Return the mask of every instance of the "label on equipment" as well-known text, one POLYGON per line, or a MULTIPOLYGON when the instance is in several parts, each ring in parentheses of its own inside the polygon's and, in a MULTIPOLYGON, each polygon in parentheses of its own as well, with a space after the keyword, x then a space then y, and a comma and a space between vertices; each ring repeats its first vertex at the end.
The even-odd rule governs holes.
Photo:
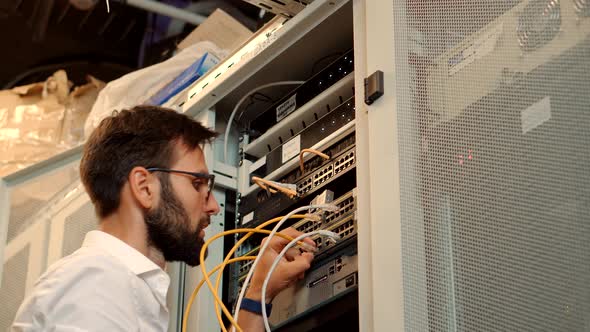
POLYGON ((282 163, 284 163, 288 161, 299 154, 301 149, 301 138, 300 134, 289 141, 285 143, 282 147, 282 163))
POLYGON ((548 96, 528 107, 521 112, 522 132, 524 134, 537 127, 547 121, 551 118, 551 108, 550 97, 548 96))
POLYGON ((294 95, 280 105, 276 108, 276 121, 278 122, 296 110, 296 94, 294 94, 294 95))
POLYGON ((254 210, 243 217, 242 221, 242 225, 244 225, 248 223, 253 220, 254 216, 254 210))

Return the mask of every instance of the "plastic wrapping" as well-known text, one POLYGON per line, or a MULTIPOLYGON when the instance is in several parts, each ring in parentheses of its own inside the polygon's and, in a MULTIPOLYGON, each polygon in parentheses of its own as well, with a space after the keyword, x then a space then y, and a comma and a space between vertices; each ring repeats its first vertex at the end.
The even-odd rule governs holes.
POLYGON ((219 48, 214 44, 207 41, 203 41, 186 48, 168 60, 161 63, 150 66, 126 75, 118 79, 108 83, 105 88, 101 91, 86 121, 84 132, 87 138, 95 127, 96 128, 102 119, 110 115, 116 110, 128 109, 141 104, 145 104, 148 99, 169 83, 206 53, 209 53, 221 60, 227 53, 219 48))
POLYGON ((105 87, 105 83, 91 76, 88 76, 88 84, 75 88, 69 97, 64 117, 62 130, 61 143, 67 146, 72 147, 81 144, 84 140, 84 125, 101 90, 105 87))
POLYGON ((65 71, 60 70, 50 77, 47 81, 14 88, 10 90, 0 91, 0 177, 5 176, 18 170, 51 157, 57 154, 80 144, 83 139, 83 124, 92 105, 104 83, 92 78, 88 79, 92 82, 76 89, 70 94, 70 86, 65 71))

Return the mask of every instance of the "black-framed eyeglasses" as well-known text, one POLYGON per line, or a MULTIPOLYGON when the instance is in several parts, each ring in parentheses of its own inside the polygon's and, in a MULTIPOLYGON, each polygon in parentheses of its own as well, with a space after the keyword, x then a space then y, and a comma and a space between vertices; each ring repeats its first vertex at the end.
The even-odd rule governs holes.
POLYGON ((193 187, 199 192, 202 185, 207 185, 207 194, 206 198, 209 199, 211 192, 213 189, 215 181, 215 175, 213 174, 192 172, 171 169, 159 168, 155 168, 150 168, 145 169, 150 172, 160 172, 184 174, 192 176, 195 178, 192 182, 193 187), (202 181, 205 180, 206 182, 202 181))

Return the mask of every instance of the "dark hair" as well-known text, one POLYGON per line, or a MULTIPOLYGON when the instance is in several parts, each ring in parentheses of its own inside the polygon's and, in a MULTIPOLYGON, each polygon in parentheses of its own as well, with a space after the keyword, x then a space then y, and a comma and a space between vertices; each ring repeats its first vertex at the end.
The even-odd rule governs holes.
POLYGON ((218 134, 189 117, 169 109, 155 106, 137 106, 130 110, 124 110, 102 120, 98 127, 94 130, 85 144, 80 166, 80 175, 87 192, 95 206, 98 217, 103 218, 111 214, 119 207, 121 191, 131 170, 136 166, 168 168, 173 163, 174 153, 174 148, 179 141, 192 150, 211 142, 218 134))

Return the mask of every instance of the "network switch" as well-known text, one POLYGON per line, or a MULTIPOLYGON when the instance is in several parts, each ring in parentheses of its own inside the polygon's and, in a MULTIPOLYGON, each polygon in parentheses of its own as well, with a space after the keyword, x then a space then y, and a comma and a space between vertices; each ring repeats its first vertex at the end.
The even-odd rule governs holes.
POLYGON ((280 167, 289 160, 298 156, 298 151, 307 148, 311 148, 317 143, 327 136, 335 132, 348 123, 354 120, 355 116, 354 102, 354 98, 352 97, 333 110, 291 137, 288 141, 274 149, 252 165, 258 165, 250 168, 250 176, 264 177, 280 167), (289 153, 289 149, 295 152, 296 153, 289 153))
POLYGON ((356 167, 355 147, 354 145, 336 155, 331 159, 325 162, 314 171, 307 174, 295 182, 299 197, 291 198, 281 194, 269 194, 265 191, 261 190, 257 190, 242 198, 239 211, 243 217, 242 224, 248 224, 254 226, 259 223, 272 217, 301 201, 305 201, 310 195, 343 176, 356 167))
MULTIPOLYGON (((341 243, 347 242, 346 240, 356 235, 356 223, 355 219, 356 205, 356 189, 354 189, 330 203, 338 206, 338 211, 332 212, 327 212, 322 220, 318 221, 308 219, 304 219, 290 226, 301 232, 305 233, 321 229, 326 229, 335 232, 341 236, 341 243)), ((321 257, 330 249, 335 246, 327 243, 323 243, 322 238, 314 237, 313 239, 316 243, 318 250, 315 257, 321 257)), ((238 276, 244 276, 248 271, 253 261, 242 261, 236 263, 238 276)), ((244 256, 257 255, 260 247, 256 247, 243 254, 244 256)))
POLYGON ((269 320, 272 325, 277 328, 312 311, 328 304, 341 296, 352 291, 358 287, 358 260, 356 252, 356 246, 349 246, 317 266, 313 266, 304 279, 277 295, 273 301, 273 310, 269 320))
POLYGON ((300 107, 331 86, 351 73, 354 69, 353 50, 349 50, 303 84, 274 104, 251 122, 250 129, 262 134, 281 121, 300 107))

